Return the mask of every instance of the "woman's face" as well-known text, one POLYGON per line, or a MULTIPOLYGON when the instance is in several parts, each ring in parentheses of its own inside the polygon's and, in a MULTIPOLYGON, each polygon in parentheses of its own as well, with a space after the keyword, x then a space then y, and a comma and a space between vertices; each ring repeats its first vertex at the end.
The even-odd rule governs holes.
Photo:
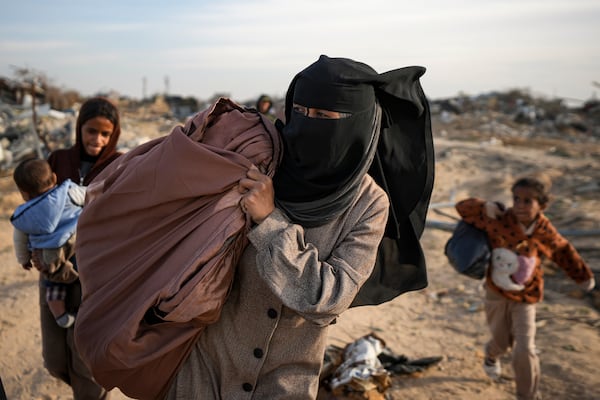
POLYGON ((94 157, 99 155, 106 145, 107 145, 114 130, 114 126, 112 122, 105 117, 101 116, 97 116, 88 120, 82 125, 81 132, 81 138, 84 151, 90 156, 94 157))

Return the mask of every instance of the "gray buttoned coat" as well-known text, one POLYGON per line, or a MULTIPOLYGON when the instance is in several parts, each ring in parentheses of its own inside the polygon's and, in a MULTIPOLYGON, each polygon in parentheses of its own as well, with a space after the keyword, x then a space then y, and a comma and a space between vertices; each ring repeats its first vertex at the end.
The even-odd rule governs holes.
POLYGON ((370 275, 375 261, 378 246, 384 232, 389 204, 385 192, 367 175, 363 180, 355 203, 338 219, 323 226, 307 229, 293 223, 278 209, 248 234, 250 244, 246 249, 238 266, 234 283, 219 320, 205 329, 187 360, 183 364, 170 388, 167 399, 315 399, 318 390, 320 370, 327 341, 328 327, 334 319, 349 307, 360 287, 370 275))

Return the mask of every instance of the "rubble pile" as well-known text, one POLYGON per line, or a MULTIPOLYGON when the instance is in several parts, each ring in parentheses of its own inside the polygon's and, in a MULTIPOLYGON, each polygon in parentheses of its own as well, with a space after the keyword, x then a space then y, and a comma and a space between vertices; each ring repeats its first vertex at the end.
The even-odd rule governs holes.
MULTIPOLYGON (((31 104, 19 105, 3 103, 0 100, 0 174, 6 174, 16 166, 22 160, 35 156, 42 158, 46 158, 52 150, 73 146, 75 138, 75 130, 77 114, 80 104, 75 104, 73 108, 66 111, 53 110, 46 104, 35 106, 35 115, 31 104)), ((185 117, 178 118, 164 107, 158 108, 151 104, 132 105, 128 102, 118 103, 121 113, 121 137, 119 143, 119 150, 125 152, 147 141, 167 134, 177 125, 185 122, 185 117)))
POLYGON ((53 110, 47 105, 42 105, 35 107, 35 114, 31 106, 10 105, 0 102, 0 171, 5 171, 10 169, 20 161, 31 156, 46 157, 50 149, 58 148, 58 146, 70 145, 74 137, 75 121, 75 114, 71 112, 64 112, 53 110))
MULTIPOLYGON (((550 144, 565 141, 572 143, 600 143, 600 101, 593 99, 575 107, 568 105, 564 100, 536 98, 524 91, 513 90, 504 93, 494 92, 473 96, 464 96, 430 101, 434 136, 464 140, 485 140, 501 144, 526 144, 531 139, 544 139, 550 144)), ((2 97, 0 104, 0 172, 9 170, 21 160, 34 155, 44 157, 54 149, 70 146, 73 140, 78 105, 64 111, 52 110, 47 103, 36 106, 34 114, 32 104, 13 104, 2 97)), ((152 102, 137 102, 125 99, 119 100, 119 107, 122 113, 122 129, 121 150, 126 151, 146 141, 169 133, 175 125, 184 123, 186 118, 198 111, 203 104, 175 97, 158 97, 152 102)))
POLYGON ((589 100, 578 106, 570 106, 565 100, 536 98, 523 91, 511 91, 504 93, 494 92, 471 97, 463 96, 447 99, 431 101, 432 121, 434 128, 434 135, 455 139, 475 140, 490 139, 506 143, 519 143, 531 138, 565 141, 573 143, 582 143, 589 142, 600 143, 600 101, 594 99, 589 100))

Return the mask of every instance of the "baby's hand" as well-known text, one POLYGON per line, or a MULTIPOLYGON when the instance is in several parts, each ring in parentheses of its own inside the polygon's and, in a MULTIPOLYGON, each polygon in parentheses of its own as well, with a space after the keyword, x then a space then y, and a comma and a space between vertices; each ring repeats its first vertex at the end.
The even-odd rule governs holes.
POLYGON ((48 271, 50 267, 46 262, 45 264, 43 257, 43 253, 41 249, 34 249, 32 253, 32 263, 34 267, 38 270, 43 273, 48 272, 48 271))
POLYGON ((595 286, 595 278, 593 277, 590 279, 577 284, 583 290, 587 292, 591 291, 595 286))
POLYGON ((485 211, 487 216, 492 219, 497 219, 503 215, 505 211, 503 206, 501 203, 488 201, 485 204, 485 211))

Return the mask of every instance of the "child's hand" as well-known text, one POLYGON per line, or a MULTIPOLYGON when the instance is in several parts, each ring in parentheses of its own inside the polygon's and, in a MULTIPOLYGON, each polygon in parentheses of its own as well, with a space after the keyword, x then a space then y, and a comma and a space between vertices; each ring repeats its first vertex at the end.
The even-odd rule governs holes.
POLYGON ((493 202, 487 201, 485 204, 485 211, 487 216, 492 219, 497 219, 503 215, 505 211, 504 205, 498 202, 493 202))
POLYGON ((591 291, 595 286, 596 285, 594 276, 590 279, 577 284, 583 290, 587 292, 591 291))
POLYGON ((30 270, 32 268, 32 264, 30 260, 29 262, 28 262, 24 264, 22 264, 22 268, 26 270, 30 270))

